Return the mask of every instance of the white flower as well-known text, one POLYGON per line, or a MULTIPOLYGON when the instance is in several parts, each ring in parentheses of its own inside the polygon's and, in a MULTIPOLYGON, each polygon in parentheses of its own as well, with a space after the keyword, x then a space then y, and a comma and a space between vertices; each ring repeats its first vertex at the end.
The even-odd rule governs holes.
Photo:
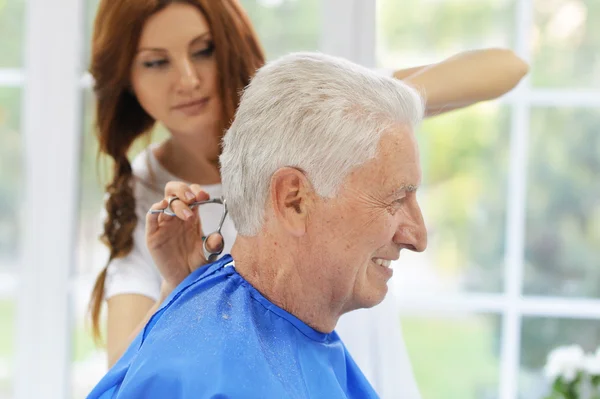
POLYGON ((548 378, 553 381, 560 377, 567 383, 572 382, 576 377, 578 372, 584 370, 585 359, 585 355, 581 347, 577 345, 561 347, 555 349, 549 354, 545 368, 545 373, 548 378))
POLYGON ((585 372, 591 376, 600 376, 600 346, 595 354, 591 354, 586 356, 584 366, 585 372))

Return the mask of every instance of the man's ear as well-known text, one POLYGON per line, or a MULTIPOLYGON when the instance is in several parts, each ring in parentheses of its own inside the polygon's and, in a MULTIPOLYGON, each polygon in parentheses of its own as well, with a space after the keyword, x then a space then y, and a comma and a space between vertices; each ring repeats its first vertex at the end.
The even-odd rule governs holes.
POLYGON ((306 231, 306 223, 308 219, 309 208, 313 197, 313 189, 304 172, 298 169, 290 167, 284 167, 276 171, 271 178, 270 193, 273 210, 276 219, 294 236, 302 236, 306 231))

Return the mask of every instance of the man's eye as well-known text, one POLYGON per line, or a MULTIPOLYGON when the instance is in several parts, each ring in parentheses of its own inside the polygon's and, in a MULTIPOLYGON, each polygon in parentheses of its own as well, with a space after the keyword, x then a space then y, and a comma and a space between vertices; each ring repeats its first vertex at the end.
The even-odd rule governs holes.
POLYGON ((397 200, 392 201, 388 207, 388 212, 389 212, 393 214, 401 208, 404 203, 406 199, 406 197, 402 197, 404 198, 395 199, 397 200))

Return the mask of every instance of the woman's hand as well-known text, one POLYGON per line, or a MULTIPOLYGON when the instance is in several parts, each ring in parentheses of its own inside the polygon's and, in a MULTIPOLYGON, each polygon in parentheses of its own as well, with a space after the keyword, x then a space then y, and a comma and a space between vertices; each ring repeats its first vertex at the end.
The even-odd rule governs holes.
MULTIPOLYGON (((197 210, 191 210, 187 205, 197 201, 209 200, 209 195, 196 184, 190 185, 180 182, 169 182, 165 188, 165 199, 153 205, 151 210, 164 209, 168 206, 168 200, 174 196, 180 199, 171 202, 171 208, 177 216, 170 216, 163 213, 154 214, 148 213, 146 217, 146 242, 151 255, 164 280, 163 289, 169 292, 174 288, 193 271, 207 262, 203 252, 203 234, 200 217, 197 210)), ((208 250, 217 250, 223 246, 223 238, 219 235, 211 235, 207 243, 208 250)))

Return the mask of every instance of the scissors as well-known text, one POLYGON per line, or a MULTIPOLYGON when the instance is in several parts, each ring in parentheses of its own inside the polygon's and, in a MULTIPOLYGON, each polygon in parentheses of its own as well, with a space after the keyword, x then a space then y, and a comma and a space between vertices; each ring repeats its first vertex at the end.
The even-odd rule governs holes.
MULTIPOLYGON (((221 231, 228 211, 225 199, 221 197, 202 201, 197 201, 187 205, 191 209, 206 204, 219 204, 223 205, 223 211, 217 230, 207 235, 202 237, 203 241, 203 252, 205 257, 208 262, 214 262, 222 252, 225 244, 224 238, 222 236, 221 231), (207 242, 209 237, 216 234, 221 235, 222 239, 222 244, 218 250, 212 251, 207 248, 207 242)), ((163 213, 170 216, 176 216, 171 207, 172 202, 180 199, 176 196, 174 196, 169 199, 167 207, 163 209, 153 209, 149 210, 149 214, 156 214, 163 213)))

